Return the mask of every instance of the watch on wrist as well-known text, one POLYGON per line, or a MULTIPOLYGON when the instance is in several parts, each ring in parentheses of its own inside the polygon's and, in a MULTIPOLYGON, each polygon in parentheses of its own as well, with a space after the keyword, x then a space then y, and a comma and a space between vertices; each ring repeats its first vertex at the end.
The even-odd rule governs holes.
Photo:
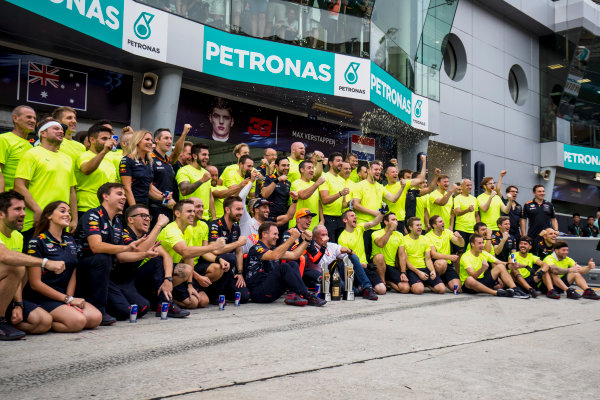
POLYGON ((19 307, 24 308, 23 303, 24 302, 18 301, 13 301, 13 308, 15 307, 19 307))
POLYGON ((65 298, 64 302, 67 304, 69 304, 74 300, 73 296, 71 296, 67 295, 65 298))
POLYGON ((48 260, 47 258, 43 258, 42 262, 41 271, 42 275, 44 273, 48 260))
POLYGON ((189 286, 193 285, 193 282, 187 282, 188 287, 189 286))
POLYGON ((167 276, 169 277, 164 277, 164 280, 168 280, 168 281, 172 282, 173 280, 172 276, 167 276))

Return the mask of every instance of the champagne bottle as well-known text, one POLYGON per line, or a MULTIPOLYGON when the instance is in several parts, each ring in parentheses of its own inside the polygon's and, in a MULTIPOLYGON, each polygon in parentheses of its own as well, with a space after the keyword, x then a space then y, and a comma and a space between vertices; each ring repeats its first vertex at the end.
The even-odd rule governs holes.
POLYGON ((332 287, 332 300, 337 301, 341 300, 342 295, 341 290, 341 278, 339 270, 339 266, 336 264, 333 268, 335 269, 334 270, 332 274, 331 289, 332 287))

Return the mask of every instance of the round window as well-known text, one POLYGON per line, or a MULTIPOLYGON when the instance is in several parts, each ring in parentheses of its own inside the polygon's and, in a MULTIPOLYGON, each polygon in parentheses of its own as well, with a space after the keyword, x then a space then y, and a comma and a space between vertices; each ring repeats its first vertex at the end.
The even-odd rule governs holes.
POLYGON ((511 68, 508 75, 508 84, 509 92, 513 101, 518 105, 522 105, 526 102, 528 91, 528 86, 526 76, 524 70, 519 65, 515 64, 511 68))
POLYGON ((467 61, 466 51, 462 42, 457 35, 450 33, 445 37, 445 47, 443 59, 445 72, 449 78, 455 81, 459 81, 463 79, 466 73, 467 61))

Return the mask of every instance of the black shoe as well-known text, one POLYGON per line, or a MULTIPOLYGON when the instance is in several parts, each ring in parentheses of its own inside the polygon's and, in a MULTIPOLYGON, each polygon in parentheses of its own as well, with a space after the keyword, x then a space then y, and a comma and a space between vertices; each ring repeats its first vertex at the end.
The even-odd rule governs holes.
POLYGON ((369 287, 363 290, 362 296, 363 298, 369 300, 376 301, 378 300, 378 296, 375 293, 372 287, 369 287))
MULTIPOLYGON (((190 315, 190 312, 186 310, 181 309, 180 307, 173 303, 170 303, 167 315, 168 318, 182 318, 186 317, 190 315)), ((157 317, 161 317, 162 305, 158 303, 157 309, 155 315, 157 317)))
POLYGON ((553 299, 560 299, 560 294, 554 289, 550 289, 546 294, 547 297, 553 299))
POLYGON ((538 291, 533 288, 530 288, 528 291, 531 297, 533 298, 537 298, 539 294, 538 291))
POLYGON ((497 297, 513 297, 514 295, 515 294, 511 291, 510 293, 508 290, 501 289, 497 289, 496 294, 497 297))
POLYGON ((103 326, 108 326, 114 324, 117 320, 106 312, 102 312, 102 320, 100 325, 103 326))
POLYGON ((598 300, 600 299, 600 297, 593 289, 589 288, 583 292, 583 298, 587 299, 598 300))
POLYGON ((582 296, 575 291, 576 290, 572 288, 568 288, 566 294, 567 294, 567 298, 577 300, 579 300, 582 296))
POLYGON ((25 337, 26 333, 16 328, 6 321, 3 317, 0 321, 0 340, 4 341, 8 341, 17 340, 25 337))
POLYGON ((505 290, 508 294, 507 298, 508 297, 515 297, 515 291, 511 288, 506 289, 505 290))
POLYGON ((311 306, 321 307, 327 303, 327 301, 318 297, 313 293, 309 293, 308 298, 308 305, 311 306))
MULTIPOLYGON (((518 287, 517 287, 512 288, 512 289, 514 293, 514 297, 517 298, 523 299, 527 299, 531 297, 528 293, 525 293, 522 289, 518 287)), ((509 290, 511 290, 510 288, 509 290)))

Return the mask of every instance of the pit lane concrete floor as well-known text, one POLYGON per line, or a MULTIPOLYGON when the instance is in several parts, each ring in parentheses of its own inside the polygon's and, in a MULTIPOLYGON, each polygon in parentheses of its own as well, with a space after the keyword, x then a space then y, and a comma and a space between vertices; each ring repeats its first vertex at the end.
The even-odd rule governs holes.
POLYGON ((262 399, 324 399, 355 398, 392 399, 490 399, 595 398, 598 391, 600 301, 537 298, 526 300, 499 298, 483 295, 437 295, 427 292, 421 296, 389 293, 374 303, 364 300, 333 302, 321 308, 286 306, 282 300, 270 305, 249 304, 236 307, 229 303, 223 312, 215 306, 196 311, 187 319, 163 321, 148 315, 134 324, 126 322, 76 334, 48 334, 14 342, 0 342, 0 399, 262 399))

